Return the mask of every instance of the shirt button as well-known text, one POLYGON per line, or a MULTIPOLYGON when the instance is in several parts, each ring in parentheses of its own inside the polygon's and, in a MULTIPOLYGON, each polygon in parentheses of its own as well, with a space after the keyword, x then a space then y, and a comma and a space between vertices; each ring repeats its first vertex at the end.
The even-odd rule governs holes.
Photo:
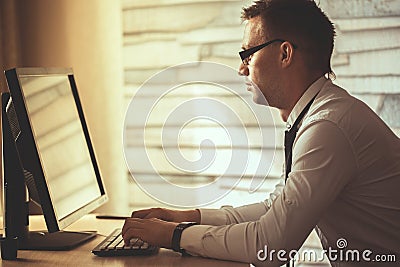
POLYGON ((286 124, 286 128, 289 130, 291 127, 291 125, 290 124, 286 124))

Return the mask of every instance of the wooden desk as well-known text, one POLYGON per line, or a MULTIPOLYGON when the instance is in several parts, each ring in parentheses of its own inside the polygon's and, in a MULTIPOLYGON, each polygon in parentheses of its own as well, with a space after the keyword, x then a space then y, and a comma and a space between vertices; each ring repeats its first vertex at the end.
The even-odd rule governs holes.
MULTIPOLYGON (((149 256, 108 257, 104 258, 93 255, 91 251, 104 237, 102 235, 107 236, 113 229, 122 227, 124 221, 120 220, 102 220, 96 219, 94 215, 88 215, 67 228, 66 230, 77 231, 92 230, 96 229, 100 235, 84 244, 70 251, 30 251, 18 250, 18 259, 15 261, 0 261, 0 266, 72 266, 76 267, 81 266, 169 266, 186 266, 201 267, 224 266, 228 267, 243 266, 249 266, 248 264, 208 259, 197 257, 183 257, 178 253, 165 249, 161 249, 157 255, 149 256)), ((30 221, 30 230, 41 230, 46 229, 43 219, 35 215, 30 221)))

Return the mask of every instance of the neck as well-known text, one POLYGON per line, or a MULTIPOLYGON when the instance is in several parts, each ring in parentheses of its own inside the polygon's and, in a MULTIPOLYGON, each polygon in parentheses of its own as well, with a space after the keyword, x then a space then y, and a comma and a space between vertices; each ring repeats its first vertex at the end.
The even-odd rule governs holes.
POLYGON ((290 104, 289 102, 287 106, 287 107, 279 109, 281 117, 284 122, 287 122, 289 116, 294 107, 298 101, 307 89, 309 87, 307 87, 300 92, 301 93, 293 94, 290 104))
POLYGON ((289 116, 291 111, 293 108, 293 106, 290 110, 286 109, 279 109, 281 117, 281 119, 284 121, 282 122, 287 122, 289 116))
POLYGON ((280 113, 281 117, 284 122, 287 122, 289 116, 294 107, 306 90, 318 79, 323 75, 318 73, 319 74, 311 75, 305 79, 296 81, 290 86, 287 88, 291 88, 290 91, 290 97, 288 97, 286 106, 282 108, 279 108, 280 113))

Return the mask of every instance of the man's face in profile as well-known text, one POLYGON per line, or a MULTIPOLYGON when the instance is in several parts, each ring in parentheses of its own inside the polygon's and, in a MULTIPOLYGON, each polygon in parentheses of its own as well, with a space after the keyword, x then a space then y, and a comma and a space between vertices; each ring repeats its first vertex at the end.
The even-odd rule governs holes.
MULTIPOLYGON (((250 56, 248 65, 241 64, 239 71, 241 75, 245 76, 245 82, 247 86, 247 90, 252 93, 254 102, 261 105, 267 105, 273 107, 280 107, 279 102, 280 104, 282 98, 280 90, 279 81, 277 77, 277 72, 279 64, 279 42, 275 42, 259 50, 250 56)), ((242 49, 248 49, 264 43, 271 40, 265 37, 265 33, 264 24, 260 16, 249 19, 246 23, 242 45, 242 49)))

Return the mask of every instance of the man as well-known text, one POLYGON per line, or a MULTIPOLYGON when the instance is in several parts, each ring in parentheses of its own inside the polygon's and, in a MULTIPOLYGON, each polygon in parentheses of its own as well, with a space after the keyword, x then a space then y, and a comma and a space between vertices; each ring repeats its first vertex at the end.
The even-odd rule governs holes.
POLYGON ((205 209, 182 211, 163 209, 152 209, 133 212, 132 218, 127 219, 123 228, 124 241, 137 236, 153 244, 194 255, 252 263, 257 266, 278 266, 289 260, 289 253, 293 250, 298 250, 312 230, 316 229, 324 247, 332 255, 327 255, 333 264, 339 266, 363 266, 370 261, 376 267, 375 256, 381 254, 396 254, 399 261, 400 233, 400 141, 378 116, 360 101, 350 96, 347 92, 333 84, 327 77, 333 74, 330 65, 335 33, 332 23, 312 0, 268 0, 255 2, 249 7, 243 9, 242 18, 247 21, 243 41, 242 62, 238 73, 244 76, 255 101, 260 104, 266 104, 279 109, 283 120, 287 123, 286 158, 286 180, 263 202, 236 208, 226 207, 217 210, 205 209), (185 221, 195 222, 199 225, 187 224, 178 224, 185 221), (336 250, 336 255, 332 254, 332 250, 336 250))

